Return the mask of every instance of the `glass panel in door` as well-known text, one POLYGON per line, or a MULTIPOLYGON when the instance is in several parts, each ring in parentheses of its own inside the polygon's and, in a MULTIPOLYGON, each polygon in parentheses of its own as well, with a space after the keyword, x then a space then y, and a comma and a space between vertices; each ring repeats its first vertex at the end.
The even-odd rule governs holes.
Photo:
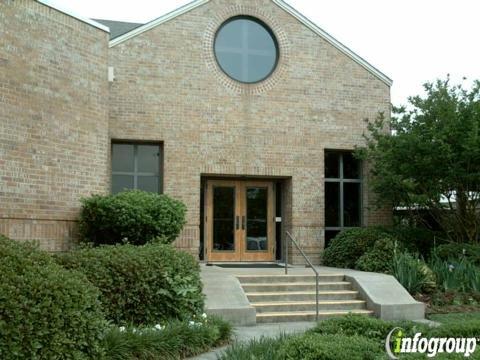
POLYGON ((213 189, 213 234, 213 251, 235 251, 235 187, 229 187, 215 186, 213 189))
POLYGON ((246 192, 246 251, 268 251, 268 188, 264 187, 247 187, 246 192))

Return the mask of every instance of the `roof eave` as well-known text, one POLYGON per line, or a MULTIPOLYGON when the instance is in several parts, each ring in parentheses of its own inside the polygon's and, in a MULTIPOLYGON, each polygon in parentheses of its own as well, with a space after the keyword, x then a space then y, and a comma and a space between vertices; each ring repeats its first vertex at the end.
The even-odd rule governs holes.
POLYGON ((68 9, 54 5, 50 4, 47 0, 35 0, 38 2, 44 5, 60 12, 71 17, 104 31, 108 33, 110 33, 110 29, 106 26, 95 21, 77 14, 68 9))

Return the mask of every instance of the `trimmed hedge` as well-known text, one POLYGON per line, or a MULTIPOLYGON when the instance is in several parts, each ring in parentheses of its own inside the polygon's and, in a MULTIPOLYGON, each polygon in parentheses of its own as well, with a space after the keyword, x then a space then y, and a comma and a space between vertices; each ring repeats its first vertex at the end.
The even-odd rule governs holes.
POLYGON ((329 247, 326 248, 323 254, 323 261, 324 265, 328 266, 344 268, 355 268, 356 263, 363 254, 373 248, 374 245, 377 240, 385 237, 385 233, 377 228, 357 228, 353 229, 348 229, 341 232, 333 239, 329 247))
POLYGON ((391 273, 393 264, 392 257, 394 256, 395 248, 395 243, 393 239, 387 236, 376 241, 372 249, 366 252, 356 261, 355 268, 364 271, 386 273, 391 273))
POLYGON ((96 245, 107 244, 128 243, 138 245, 142 245, 155 239, 160 239, 160 242, 167 243, 173 242, 179 234, 185 223, 186 206, 181 202, 168 196, 136 190, 122 192, 114 195, 95 195, 89 198, 82 199, 82 208, 80 218, 80 233, 84 241, 92 242, 96 245))
POLYGON ((128 245, 105 246, 82 249, 58 256, 57 261, 68 269, 74 269, 83 272, 87 277, 101 292, 101 300, 108 318, 118 324, 155 324, 161 321, 173 318, 182 319, 187 319, 201 312, 203 308, 203 299, 199 265, 197 261, 190 255, 184 252, 176 250, 169 245, 159 244, 150 244, 142 246, 128 245))
POLYGON ((87 281, 82 274, 65 270, 54 262, 49 254, 37 250, 34 246, 13 241, 0 236, 0 319, 0 359, 73 359, 98 358, 102 356, 102 341, 107 329, 99 300, 99 291, 87 281))

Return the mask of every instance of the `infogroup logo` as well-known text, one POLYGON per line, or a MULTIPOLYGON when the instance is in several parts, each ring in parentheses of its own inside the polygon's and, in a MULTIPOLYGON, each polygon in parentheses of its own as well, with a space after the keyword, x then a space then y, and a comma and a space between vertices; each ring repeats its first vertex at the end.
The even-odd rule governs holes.
POLYGON ((444 353, 453 354, 451 353, 462 354, 467 358, 474 353, 477 345, 477 338, 433 338, 422 337, 422 333, 417 333, 412 337, 406 337, 403 328, 396 327, 390 331, 385 342, 385 349, 390 359, 393 360, 399 359, 399 355, 406 353, 418 353, 425 354, 431 358, 435 357, 438 353, 444 353))

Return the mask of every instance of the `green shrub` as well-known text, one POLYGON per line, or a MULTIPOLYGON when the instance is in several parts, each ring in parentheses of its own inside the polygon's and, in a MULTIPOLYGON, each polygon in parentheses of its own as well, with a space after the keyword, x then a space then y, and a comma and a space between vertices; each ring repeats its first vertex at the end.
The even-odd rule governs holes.
POLYGON ((433 255, 445 261, 449 261, 454 259, 458 261, 465 258, 469 261, 478 266, 480 266, 480 245, 462 243, 450 243, 441 245, 435 248, 433 255))
POLYGON ((383 230, 392 237, 404 248, 411 253, 419 253, 424 257, 428 257, 435 243, 435 237, 436 233, 425 228, 401 225, 390 227, 384 227, 383 230))
POLYGON ((376 241, 381 238, 385 237, 385 233, 377 228, 356 228, 342 231, 334 238, 329 246, 325 250, 323 254, 323 261, 324 265, 329 266, 345 268, 354 268, 357 261, 363 254, 373 248, 376 241))
POLYGON ((415 334, 417 332, 424 332, 428 328, 423 325, 408 321, 400 321, 390 322, 371 317, 354 314, 350 314, 345 316, 326 320, 318 323, 313 329, 309 330, 310 333, 315 333, 323 335, 332 335, 339 334, 347 336, 363 336, 367 338, 376 340, 383 341, 391 330, 396 327, 401 327, 407 336, 415 334))
POLYGON ((434 287, 435 289, 435 279, 433 273, 423 261, 417 257, 415 257, 407 252, 395 252, 393 262, 392 273, 400 283, 410 294, 414 295, 422 292, 431 292, 434 287))
POLYGON ((203 311, 203 299, 198 262, 190 255, 184 252, 176 250, 169 245, 157 244, 150 244, 142 246, 128 245, 104 246, 77 250, 57 257, 57 261, 69 269, 75 269, 83 272, 92 283, 101 290, 101 300, 108 318, 118 324, 130 323, 137 324, 149 324, 172 318, 185 319, 203 311))
POLYGON ((49 254, 36 250, 33 246, 18 243, 0 236, 0 318, 0 359, 57 359, 64 358, 73 359, 96 358, 102 356, 102 341, 107 325, 101 310, 98 290, 89 283, 82 274, 65 270, 54 262, 49 254))
POLYGON ((106 358, 112 360, 135 359, 181 359, 199 354, 217 346, 224 344, 230 339, 232 330, 230 324, 216 317, 212 317, 205 320, 195 322, 193 325, 188 322, 173 321, 159 328, 154 326, 135 328, 130 327, 125 329, 112 328, 106 337, 106 358))
POLYGON ((387 236, 376 241, 372 249, 364 253, 356 262, 355 268, 364 271, 386 273, 392 273, 392 260, 395 249, 395 243, 393 239, 387 236))
POLYGON ((281 344, 291 337, 282 334, 275 338, 263 337, 253 339, 248 342, 237 342, 233 344, 220 355, 218 357, 219 360, 281 360, 279 353, 281 346, 281 344))
POLYGON ((185 223, 186 208, 184 204, 165 195, 134 190, 122 192, 114 195, 96 195, 82 200, 82 208, 80 218, 80 230, 82 238, 87 242, 91 242, 97 245, 104 244, 130 243, 137 245, 141 245, 158 238, 163 242, 172 242, 179 234, 185 223))
POLYGON ((307 335, 291 337, 284 342, 281 346, 278 359, 292 360, 296 360, 300 359, 305 360, 358 360, 372 359, 376 356, 382 355, 384 352, 381 342, 376 341, 360 336, 330 335, 308 334, 307 335))
POLYGON ((447 260, 445 261, 441 259, 434 254, 430 263, 431 270, 436 274, 436 279, 438 287, 443 291, 450 291, 452 290, 466 293, 471 292, 480 292, 480 268, 465 258, 461 260, 447 260))
POLYGON ((478 337, 480 333, 480 320, 476 319, 471 320, 464 320, 460 322, 456 322, 444 324, 438 327, 432 328, 428 331, 428 337, 453 337, 457 338, 462 337, 478 337))

